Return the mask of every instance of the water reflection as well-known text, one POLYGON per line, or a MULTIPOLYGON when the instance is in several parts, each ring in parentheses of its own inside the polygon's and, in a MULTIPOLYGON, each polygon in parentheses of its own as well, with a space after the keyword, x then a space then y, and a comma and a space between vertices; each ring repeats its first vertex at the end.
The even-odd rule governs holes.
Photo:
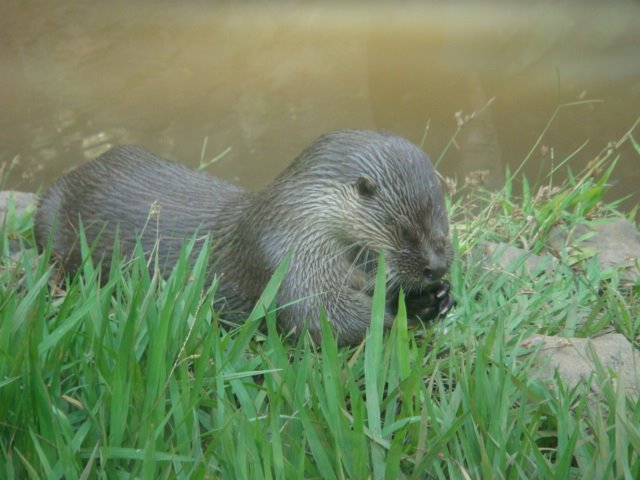
MULTIPOLYGON (((259 3, 214 5, 196 2, 95 2, 4 2, 0 7, 0 86, 4 92, 0 112, 0 151, 6 161, 19 154, 22 161, 9 186, 34 189, 113 144, 134 142, 182 162, 197 166, 203 155, 206 160, 230 147, 230 152, 209 168, 212 173, 255 189, 267 182, 319 133, 346 127, 390 130, 410 138, 438 159, 462 120, 466 125, 439 164, 444 174, 460 176, 479 167, 491 169, 490 182, 499 183, 503 164, 518 165, 538 138, 557 105, 582 99, 602 100, 563 109, 530 160, 526 172, 537 180, 587 140, 585 148, 569 162, 577 168, 592 159, 607 143, 622 137, 640 114, 640 9, 635 2, 558 4, 554 2, 458 4, 360 4, 308 5, 285 2, 269 8, 259 3)), ((640 177, 637 159, 626 146, 616 174, 617 194, 635 193, 640 177)))

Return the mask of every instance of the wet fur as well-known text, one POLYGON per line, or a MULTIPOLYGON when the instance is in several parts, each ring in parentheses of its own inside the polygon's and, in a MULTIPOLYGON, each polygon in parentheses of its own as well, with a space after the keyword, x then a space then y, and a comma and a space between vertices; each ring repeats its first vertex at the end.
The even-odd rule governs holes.
POLYGON ((52 250, 66 271, 73 273, 81 263, 78 233, 81 219, 89 243, 98 238, 94 258, 102 260, 102 271, 107 274, 117 230, 123 254, 131 254, 138 234, 148 255, 157 247, 162 271, 167 274, 176 261, 183 241, 197 234, 212 236, 212 273, 220 278, 219 296, 225 309, 248 314, 274 271, 288 252, 292 253, 291 265, 278 292, 278 305, 289 305, 279 313, 278 321, 283 330, 298 330, 306 320, 311 334, 317 340, 320 334, 319 311, 325 310, 341 345, 362 342, 370 322, 372 295, 378 252, 383 250, 387 263, 387 283, 389 306, 385 324, 393 323, 395 302, 400 286, 407 292, 410 314, 428 319, 445 312, 452 305, 447 283, 441 280, 451 263, 451 247, 442 193, 435 171, 425 154, 410 142, 397 136, 368 131, 348 130, 325 134, 304 150, 284 172, 260 192, 252 193, 207 174, 195 171, 161 158, 141 147, 119 146, 56 181, 40 200, 35 223, 36 242, 43 248, 51 233, 52 250))

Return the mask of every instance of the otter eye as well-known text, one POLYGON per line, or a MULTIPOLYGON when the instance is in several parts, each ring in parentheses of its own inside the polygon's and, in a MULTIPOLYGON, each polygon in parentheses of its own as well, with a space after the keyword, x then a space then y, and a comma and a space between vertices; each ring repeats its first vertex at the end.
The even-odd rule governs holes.
POLYGON ((360 177, 356 182, 355 186, 359 194, 364 197, 372 197, 375 193, 377 187, 375 183, 371 178, 367 177, 360 177))
POLYGON ((399 235, 401 239, 404 243, 409 245, 413 245, 417 244, 418 240, 414 230, 407 226, 401 225, 399 228, 399 235))

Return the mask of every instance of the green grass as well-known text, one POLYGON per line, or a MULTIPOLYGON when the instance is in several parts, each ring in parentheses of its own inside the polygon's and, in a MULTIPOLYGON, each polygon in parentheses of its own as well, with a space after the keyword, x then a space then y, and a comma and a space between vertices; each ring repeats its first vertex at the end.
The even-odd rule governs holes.
POLYGON ((615 162, 605 155, 598 164, 570 178, 559 190, 544 195, 523 181, 521 196, 513 195, 515 180, 508 175, 502 192, 461 191, 450 200, 456 256, 450 276, 458 305, 443 321, 408 331, 403 306, 391 332, 382 332, 384 295, 381 276, 374 296, 371 334, 365 344, 338 349, 325 322, 322 344, 316 347, 304 336, 294 343, 276 332, 273 298, 283 271, 277 272, 250 318, 243 325, 228 327, 211 307, 217 285, 205 286, 206 253, 202 253, 192 267, 183 259, 166 281, 149 274, 144 261, 117 262, 104 286, 90 262, 61 289, 53 286, 48 257, 38 258, 32 248, 31 217, 10 217, 0 233, 2 264, 0 268, 0 478, 15 479, 313 478, 343 479, 394 478, 538 478, 577 479, 640 478, 640 404, 624 396, 623 386, 604 382, 602 371, 591 380, 603 385, 605 402, 588 403, 588 383, 569 390, 559 378, 544 383, 535 377, 530 357, 519 357, 518 340, 532 332, 585 337, 616 329, 636 344, 640 329, 639 289, 620 294, 616 272, 604 272, 589 258, 575 269, 576 258, 564 253, 552 277, 527 278, 508 271, 485 271, 466 254, 481 240, 495 240, 544 252, 551 227, 560 223, 571 226, 599 217, 615 215, 616 205, 602 202, 607 179, 615 162), (10 237, 24 241, 25 251, 16 263, 7 258, 10 237), (589 320, 578 325, 577 315, 589 320))

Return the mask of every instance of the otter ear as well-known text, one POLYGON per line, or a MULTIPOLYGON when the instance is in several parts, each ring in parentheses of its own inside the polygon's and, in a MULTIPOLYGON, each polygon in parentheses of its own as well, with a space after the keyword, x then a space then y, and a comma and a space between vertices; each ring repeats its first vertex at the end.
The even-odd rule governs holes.
POLYGON ((360 195, 364 197, 371 197, 375 194, 377 187, 376 183, 372 179, 368 177, 359 177, 355 184, 357 190, 360 195))

